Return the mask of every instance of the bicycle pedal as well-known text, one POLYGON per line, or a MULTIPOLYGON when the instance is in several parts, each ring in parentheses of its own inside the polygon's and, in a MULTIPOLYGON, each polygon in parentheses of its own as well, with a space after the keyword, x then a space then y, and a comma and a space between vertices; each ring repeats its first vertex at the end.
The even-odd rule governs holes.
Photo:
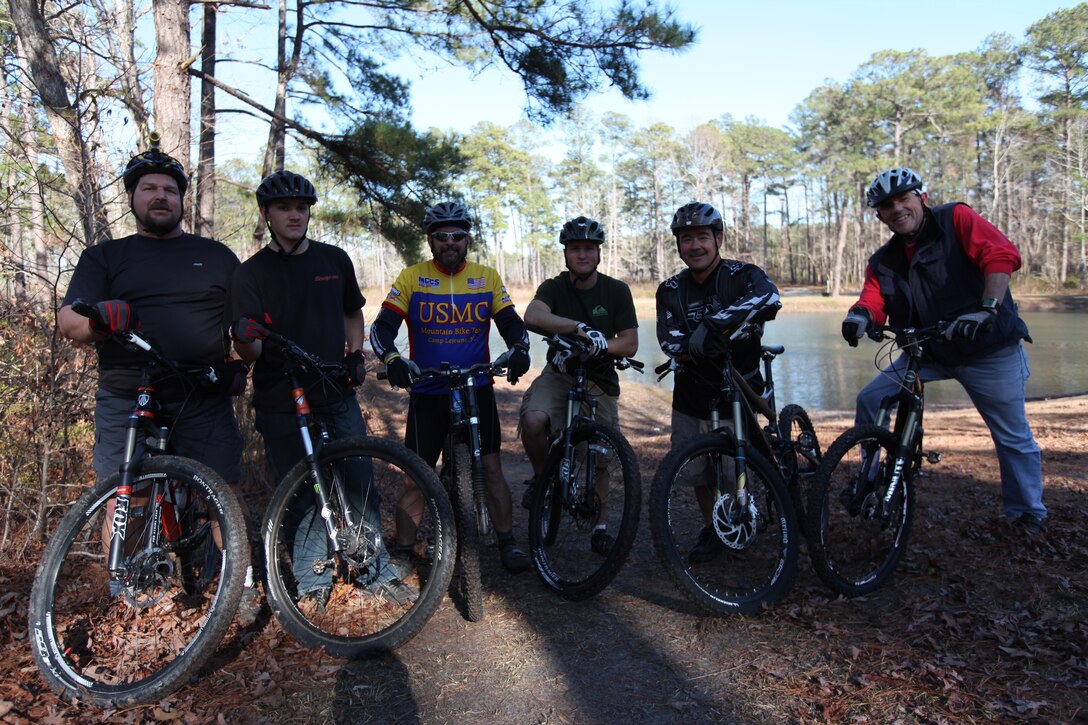
POLYGON ((940 462, 941 458, 941 453, 938 451, 924 451, 923 454, 927 462, 931 464, 936 464, 940 462))

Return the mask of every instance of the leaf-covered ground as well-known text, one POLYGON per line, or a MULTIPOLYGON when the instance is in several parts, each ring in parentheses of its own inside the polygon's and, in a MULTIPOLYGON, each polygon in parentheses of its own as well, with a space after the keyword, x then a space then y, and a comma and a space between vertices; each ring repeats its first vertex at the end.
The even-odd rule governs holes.
MULTIPOLYGON (((944 458, 920 480, 917 517, 909 551, 892 583, 872 595, 854 600, 836 599, 812 574, 804 551, 791 594, 771 612, 747 619, 703 616, 672 587, 654 556, 644 514, 632 557, 611 587, 590 602, 568 603, 550 594, 531 572, 511 578, 501 570, 494 550, 485 558, 486 621, 466 622, 448 598, 421 634, 393 655, 360 662, 343 662, 300 647, 264 614, 253 627, 235 629, 213 666, 193 683, 158 704, 106 712, 58 701, 37 673, 26 642, 26 608, 33 563, 0 564, 0 720, 16 723, 81 722, 456 723, 987 722, 1088 720, 1088 540, 1083 531, 1088 509, 1088 398, 1030 402, 1029 413, 1043 452, 1049 532, 1039 539, 1028 538, 1001 522, 996 460, 987 431, 973 410, 927 410, 927 447, 941 450, 944 458)), ((647 386, 627 386, 624 391, 625 431, 639 454, 646 490, 667 444, 668 398, 647 386)), ((369 385, 365 393, 374 432, 398 437, 404 398, 369 385)), ((504 445, 504 463, 517 501, 528 465, 511 433, 504 445)), ((848 424, 845 414, 813 415, 824 447, 848 424)), ((519 393, 500 387, 504 420, 514 420, 519 393)), ((516 508, 516 530, 524 541, 525 511, 516 508)))

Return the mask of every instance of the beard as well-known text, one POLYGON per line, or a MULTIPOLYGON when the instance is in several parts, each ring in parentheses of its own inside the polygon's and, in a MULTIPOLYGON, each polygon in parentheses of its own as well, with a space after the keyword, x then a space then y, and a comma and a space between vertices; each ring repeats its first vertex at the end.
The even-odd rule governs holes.
POLYGON ((142 215, 138 213, 133 208, 133 213, 142 229, 150 234, 158 236, 171 232, 177 228, 180 222, 182 213, 180 209, 176 212, 165 218, 160 217, 155 219, 150 213, 151 209, 149 208, 147 213, 142 215))

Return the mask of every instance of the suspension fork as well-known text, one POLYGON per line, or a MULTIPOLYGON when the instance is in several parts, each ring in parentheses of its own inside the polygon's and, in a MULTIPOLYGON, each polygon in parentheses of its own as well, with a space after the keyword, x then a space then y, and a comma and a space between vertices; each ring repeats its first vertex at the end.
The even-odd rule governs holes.
MULTIPOLYGON (((124 572, 124 545, 127 535, 127 526, 130 514, 133 490, 132 486, 139 464, 136 454, 138 437, 146 422, 154 422, 155 416, 153 407, 154 391, 149 382, 146 370, 141 384, 138 389, 136 406, 129 415, 126 433, 123 460, 119 468, 120 478, 113 504, 112 520, 104 533, 108 535, 108 549, 107 568, 113 578, 124 572)), ((159 507, 156 503, 160 485, 157 479, 153 483, 151 494, 152 514, 158 515, 159 507)), ((157 546, 160 542, 158 526, 149 526, 150 537, 149 545, 157 546)), ((163 434, 160 430, 160 439, 163 434)))
MULTIPOLYGON (((328 485, 324 479, 319 462, 320 453, 329 439, 328 433, 324 425, 317 423, 320 432, 316 446, 311 433, 315 420, 304 390, 297 375, 293 371, 290 377, 297 423, 307 465, 313 481, 313 487, 321 517, 325 524, 327 533, 334 550, 339 552, 342 548, 328 493, 328 485)), ((350 530, 354 530, 353 514, 345 499, 346 492, 341 489, 337 492, 344 517, 345 526, 350 530)))
MULTIPOLYGON (((471 473, 473 493, 478 527, 481 535, 487 535, 492 529, 487 500, 487 484, 482 455, 482 443, 480 429, 480 417, 476 391, 475 375, 469 374, 464 381, 464 390, 467 406, 465 411, 467 415, 472 469, 471 473)), ((451 397, 461 392, 451 385, 451 397)))

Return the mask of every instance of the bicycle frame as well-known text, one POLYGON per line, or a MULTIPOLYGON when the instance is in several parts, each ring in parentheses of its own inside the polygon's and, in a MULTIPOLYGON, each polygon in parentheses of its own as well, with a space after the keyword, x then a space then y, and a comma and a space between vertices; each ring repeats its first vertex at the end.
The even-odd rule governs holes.
MULTIPOLYGON (((330 486, 322 472, 319 463, 322 449, 329 441, 329 435, 325 424, 314 416, 301 381, 301 372, 308 369, 343 377, 347 374, 339 363, 327 363, 317 358, 282 336, 272 333, 267 339, 280 346, 289 361, 287 375, 291 386, 297 424, 307 466, 313 481, 317 504, 329 538, 336 553, 342 553, 346 547, 345 532, 353 532, 357 530, 352 511, 343 488, 339 486, 332 486, 344 517, 343 532, 337 526, 330 503, 330 486)), ((336 563, 334 557, 326 561, 326 565, 336 563)))
MULTIPOLYGON (((883 340, 885 331, 891 333, 901 340, 899 348, 909 356, 900 385, 900 390, 881 401, 875 424, 886 428, 890 422, 892 409, 896 409, 896 419, 893 432, 897 440, 896 455, 879 509, 873 512, 873 516, 885 516, 905 476, 911 476, 921 464, 921 456, 914 457, 915 448, 932 464, 940 461, 940 452, 921 453, 920 449, 922 432, 921 425, 924 409, 924 386, 919 375, 924 352, 924 344, 930 335, 943 333, 944 326, 939 323, 928 328, 896 328, 888 326, 878 326, 869 335, 875 340, 883 340)), ((863 460, 859 471, 871 479, 874 467, 879 465, 879 455, 876 460, 863 460)), ((847 505, 851 511, 860 511, 859 495, 865 488, 857 481, 853 498, 847 505)), ((872 450, 865 455, 873 455, 872 450)))

